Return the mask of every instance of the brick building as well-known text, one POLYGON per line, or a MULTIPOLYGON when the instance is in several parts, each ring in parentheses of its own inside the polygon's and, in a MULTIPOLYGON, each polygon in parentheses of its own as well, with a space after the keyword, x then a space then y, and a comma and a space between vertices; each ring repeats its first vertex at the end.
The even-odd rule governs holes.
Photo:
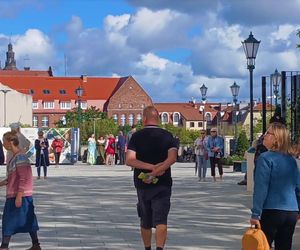
MULTIPOLYGON (((79 98, 76 94, 76 89, 80 86, 83 90, 83 95, 80 99, 80 104, 82 109, 86 109, 93 106, 108 114, 108 118, 113 118, 115 122, 121 125, 129 125, 136 124, 142 117, 142 111, 145 106, 152 105, 152 101, 148 94, 146 93, 132 76, 122 77, 54 77, 51 67, 46 71, 33 71, 28 68, 18 71, 11 43, 8 47, 7 57, 4 69, 0 69, 0 82, 9 87, 22 93, 32 95, 32 125, 35 127, 54 127, 56 122, 63 120, 67 111, 77 107, 79 102, 79 98)), ((18 100, 15 100, 15 104, 18 105, 18 100)))

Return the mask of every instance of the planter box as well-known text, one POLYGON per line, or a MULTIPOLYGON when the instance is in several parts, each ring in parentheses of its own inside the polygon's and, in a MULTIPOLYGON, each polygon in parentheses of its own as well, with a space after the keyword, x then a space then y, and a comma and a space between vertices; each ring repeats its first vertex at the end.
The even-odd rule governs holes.
POLYGON ((233 164, 233 171, 235 172, 239 172, 246 173, 247 169, 247 162, 245 161, 234 161, 233 164))

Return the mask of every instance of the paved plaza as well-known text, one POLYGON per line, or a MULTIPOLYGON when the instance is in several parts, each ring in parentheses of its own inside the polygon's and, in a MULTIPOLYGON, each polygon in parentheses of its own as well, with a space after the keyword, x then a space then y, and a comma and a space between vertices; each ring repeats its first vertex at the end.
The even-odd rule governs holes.
MULTIPOLYGON (((79 249, 108 250, 142 250, 143 246, 139 234, 139 223, 136 213, 136 196, 132 180, 132 171, 126 166, 109 167, 105 166, 89 166, 81 164, 74 166, 61 166, 57 168, 50 166, 49 171, 49 179, 34 180, 35 192, 34 198, 40 227, 39 236, 43 250, 75 250, 79 249)), ((193 163, 178 163, 173 166, 173 177, 174 183, 171 212, 169 218, 169 231, 166 250, 207 250, 212 249, 216 250, 223 249, 237 250, 241 249, 241 237, 247 227, 250 213, 249 209, 251 205, 251 196, 246 190, 246 186, 239 186, 235 184, 242 179, 243 173, 233 173, 231 168, 225 169, 225 176, 224 181, 213 183, 209 177, 207 182, 198 182, 194 174, 193 163)), ((10 247, 11 250, 24 250, 30 246, 30 236, 25 234, 18 234, 13 237, 10 247)), ((300 223, 298 223, 294 239, 294 250, 300 249, 300 223)), ((5 189, 0 190, 0 201, 3 207, 5 199, 5 189)), ((0 166, 0 177, 5 178, 5 166, 0 166)))

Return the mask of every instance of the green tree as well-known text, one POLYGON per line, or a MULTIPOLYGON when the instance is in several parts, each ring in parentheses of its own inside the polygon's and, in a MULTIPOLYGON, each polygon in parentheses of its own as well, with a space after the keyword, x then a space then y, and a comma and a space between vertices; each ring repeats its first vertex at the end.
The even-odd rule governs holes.
POLYGON ((235 153, 236 155, 241 156, 243 157, 245 153, 245 152, 249 147, 249 142, 247 138, 246 131, 244 130, 242 130, 239 135, 237 141, 235 153))

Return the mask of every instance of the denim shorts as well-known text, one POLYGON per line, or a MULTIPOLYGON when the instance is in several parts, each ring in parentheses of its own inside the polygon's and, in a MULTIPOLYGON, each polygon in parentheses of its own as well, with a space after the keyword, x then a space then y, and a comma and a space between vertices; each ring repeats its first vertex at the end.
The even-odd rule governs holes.
POLYGON ((137 189, 138 201, 137 207, 138 215, 141 221, 141 227, 147 229, 153 228, 160 224, 167 225, 168 214, 169 214, 171 203, 170 204, 171 192, 171 187, 169 186, 157 185, 159 186, 152 186, 148 189, 137 189))

